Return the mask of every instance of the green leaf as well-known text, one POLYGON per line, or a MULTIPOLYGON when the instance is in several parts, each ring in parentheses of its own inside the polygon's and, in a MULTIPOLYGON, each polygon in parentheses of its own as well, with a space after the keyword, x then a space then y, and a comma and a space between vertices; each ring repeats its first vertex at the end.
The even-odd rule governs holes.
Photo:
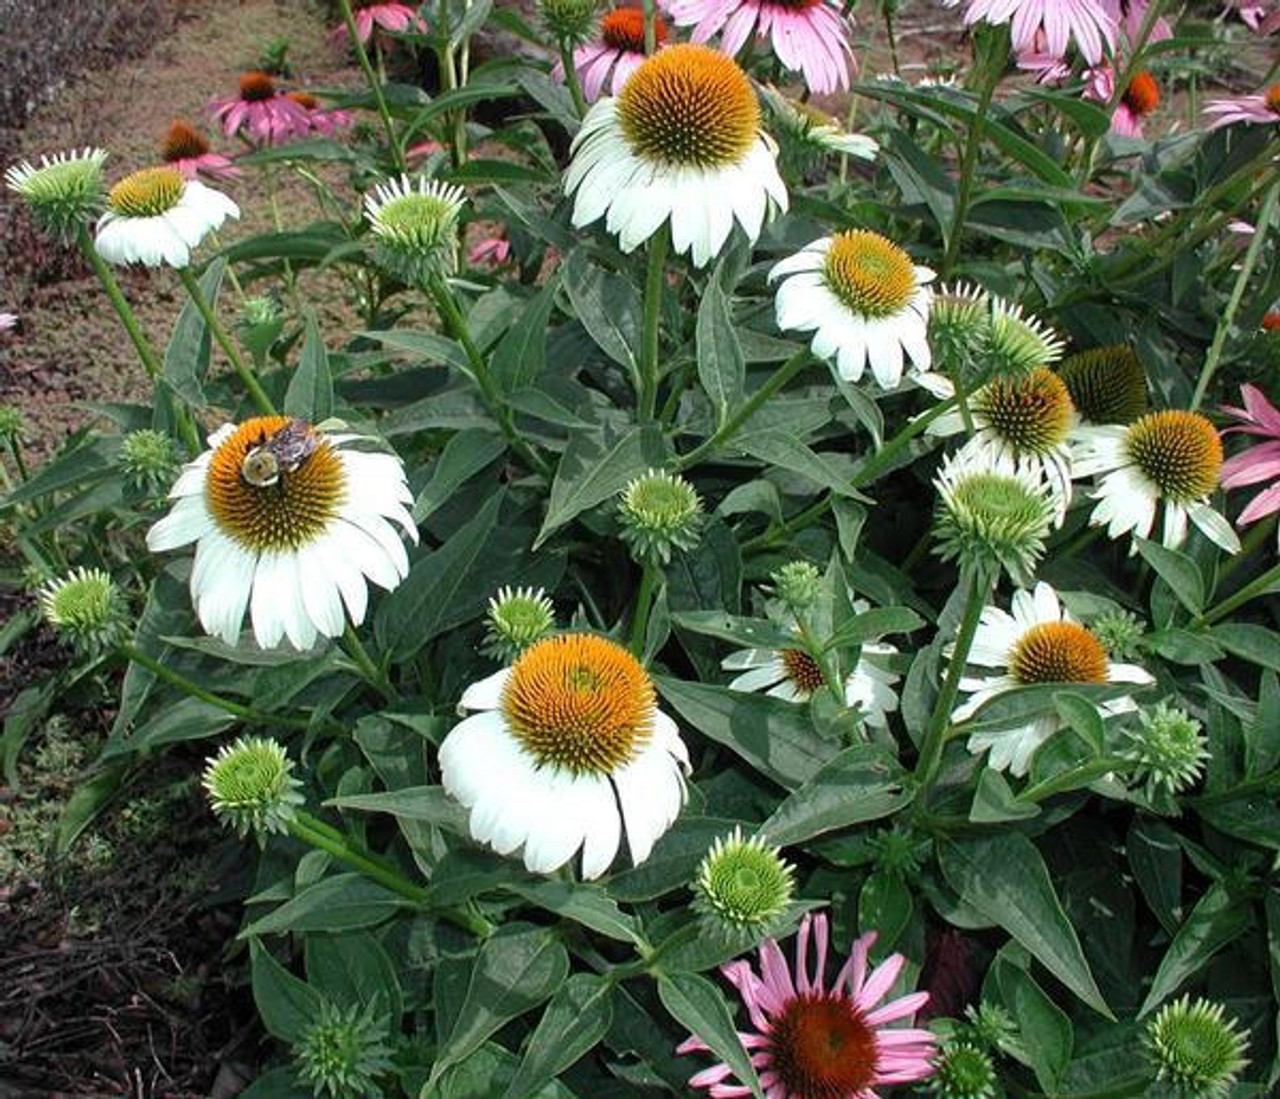
POLYGON ((760 828, 760 833, 777 846, 790 846, 829 832, 890 815, 910 802, 912 794, 903 787, 904 773, 893 756, 877 744, 858 744, 846 749, 832 759, 798 789, 782 801, 760 828))
POLYGON ((599 975, 580 973, 574 975, 555 993, 527 1044, 518 1071, 505 1092, 506 1099, 518 1099, 535 1094, 543 1085, 570 1067, 593 1048, 609 1030, 613 1017, 613 984, 599 975))
POLYGON ((465 998, 458 1012, 448 1038, 439 1051, 431 1073, 434 1082, 448 1068, 463 1061, 507 1022, 535 1008, 549 998, 564 981, 569 971, 569 960, 566 950, 550 930, 518 922, 504 925, 482 945, 475 963, 465 998))
POLYGON ((333 382, 327 353, 314 308, 307 308, 305 318, 305 335, 299 362, 290 380, 284 399, 283 409, 285 414, 317 424, 330 417, 333 411, 333 382))
POLYGON ((1069 691, 1062 691, 1053 695, 1054 707, 1062 721, 1092 747, 1095 753, 1101 755, 1105 748, 1105 731, 1103 721, 1098 709, 1089 699, 1069 691))
POLYGON ((392 1032, 398 1028, 403 1009, 403 996, 394 964, 386 951, 371 934, 362 931, 341 935, 307 934, 305 944, 306 968, 308 983, 337 1004, 360 1007, 377 999, 379 1011, 390 1015, 392 1032))
POLYGON ((633 379, 638 377, 638 366, 634 350, 639 347, 642 322, 642 309, 639 293, 624 276, 604 271, 590 262, 585 249, 579 248, 571 252, 565 263, 563 284, 578 319, 596 344, 614 361, 627 369, 633 379))
POLYGON ((284 969, 258 940, 250 939, 251 971, 254 1001, 263 1024, 269 1033, 283 1043, 292 1044, 300 1040, 305 1029, 319 1015, 320 995, 306 983, 284 969))
POLYGON ((375 632, 380 646, 392 652, 396 659, 406 659, 418 651, 440 632, 473 568, 483 552, 496 525, 506 490, 500 490, 489 497, 474 516, 437 549, 421 556, 412 565, 408 576, 395 592, 395 598, 382 601, 375 619, 375 632))
POLYGON ((357 332, 357 336, 377 342, 387 347, 410 355, 414 361, 445 364, 456 367, 470 374, 470 363, 463 348, 457 342, 436 333, 403 329, 386 330, 365 330, 357 332))
POLYGON ((998 835, 943 840, 939 846, 939 860, 944 877, 963 902, 1003 928, 1089 1006, 1110 1019, 1114 1019, 1095 982, 1075 932, 1062 907, 1040 853, 1029 839, 1017 832, 998 835))
POLYGON ((129 773, 128 765, 121 763, 103 769, 79 785, 65 804, 59 818, 54 847, 57 856, 64 856, 84 832, 125 786, 129 773))
POLYGON ((1203 578, 1199 568, 1190 556, 1180 551, 1168 548, 1160 543, 1135 536, 1134 541, 1143 557, 1165 582, 1182 605, 1194 615, 1199 615, 1203 608, 1205 595, 1203 578))
POLYGON ((614 901, 597 886, 553 881, 517 882, 507 885, 511 891, 540 907, 583 925, 610 939, 637 944, 642 941, 635 918, 622 912, 614 901))
POLYGON ((1041 809, 1036 805, 1018 801, 1003 774, 993 768, 985 767, 980 775, 968 819, 976 823, 989 824, 1025 819, 1039 815, 1041 809))
POLYGON ((396 790, 340 796, 325 800, 324 806, 349 811, 385 812, 402 819, 429 822, 457 835, 469 836, 468 811, 445 792, 442 786, 412 786, 396 790))
POLYGON ((103 759, 111 758, 125 752, 135 752, 167 744, 208 738, 217 735, 235 723, 237 719, 222 708, 193 697, 183 697, 162 709, 139 727, 127 739, 109 742, 103 752, 103 759))
POLYGON ((829 489, 838 495, 859 499, 865 499, 853 486, 849 478, 834 467, 827 459, 787 432, 778 428, 748 433, 735 437, 732 446, 762 461, 802 475, 823 488, 829 489))
POLYGON ((1225 651, 1205 634, 1177 627, 1149 632, 1143 638, 1144 647, 1169 661, 1187 665, 1199 665, 1213 663, 1225 656, 1225 651))
POLYGON ((1167 934, 1173 937, 1181 921, 1182 853, 1177 834, 1167 824, 1137 816, 1129 829, 1125 844, 1130 869, 1142 895, 1167 934))
POLYGON ((342 931, 374 926, 385 921, 399 909, 409 906, 406 900, 356 873, 345 873, 321 880, 307 887, 270 913, 256 920, 240 933, 242 937, 284 932, 342 931))
POLYGON ((794 789, 813 778, 837 755, 838 746, 818 736, 814 731, 806 709, 780 699, 659 676, 654 681, 664 699, 671 704, 680 716, 703 735, 729 748, 754 768, 785 787, 794 789))
POLYGON ((655 899, 677 889, 686 888, 697 867, 714 841, 733 832, 742 822, 726 818, 683 816, 658 840, 648 859, 638 866, 614 873, 606 884, 607 892, 618 901, 632 904, 655 899))
POLYGON ((545 370, 548 324, 559 280, 553 276, 531 301, 519 303, 517 318, 498 344, 492 356, 490 369, 500 391, 505 394, 529 386, 545 370))
POLYGON ((1222 882, 1215 882, 1201 898, 1179 929, 1161 961, 1150 990, 1137 1016, 1142 1018, 1157 1007, 1192 975, 1204 972, 1213 956, 1244 933, 1252 923, 1252 905, 1232 896, 1222 882))
POLYGON ((910 921, 914 905, 911 892, 898 874, 876 869, 866 878, 859 893, 858 906, 858 926, 861 934, 873 929, 879 934, 875 946, 879 956, 891 950, 910 921))
POLYGON ((873 608, 849 618, 835 632, 826 644, 825 649, 850 648, 877 640, 886 634, 901 633, 911 633, 925 625, 924 620, 914 611, 906 607, 894 606, 873 608))
POLYGON ((1211 632, 1211 639, 1233 654, 1258 666, 1280 672, 1280 634, 1265 627, 1247 623, 1233 622, 1216 625, 1211 632))
POLYGON ((737 1080, 749 1088, 758 1099, 763 1099, 763 1093, 754 1067, 747 1052, 737 1034, 732 1016, 721 992, 707 979, 695 973, 658 974, 658 991, 660 1000, 668 1012, 692 1034, 700 1038, 722 1062, 729 1066, 737 1080))
POLYGON ((1039 87, 1022 88, 1021 94, 1029 98, 1049 104, 1077 125, 1087 138, 1098 139, 1107 133, 1110 127, 1110 120, 1106 111, 1096 104, 1071 96, 1039 87))
POLYGON ((559 462, 551 488, 546 516, 532 548, 536 550, 559 528, 581 513, 619 494, 631 480, 651 467, 660 467, 663 463, 663 446, 661 434, 654 425, 632 427, 621 433, 581 432, 573 435, 559 462))
POLYGON ((1074 1042, 1073 1029, 1069 1018, 1050 998, 1028 972, 1016 965, 1002 953, 998 958, 995 972, 1003 999, 1020 1027, 1022 1039, 1041 1087, 1049 1094, 1055 1094, 1058 1080, 1071 1058, 1074 1042))
MULTIPOLYGON (((203 385, 208 370, 211 352, 211 337, 201 313, 192 300, 188 299, 183 305, 164 355, 162 378, 165 385, 192 408, 202 409, 209 406, 203 385)), ((226 264, 223 258, 214 258, 198 282, 206 299, 215 309, 226 264)))
POLYGON ((24 688, 8 702, 3 725, 3 735, 0 740, 3 751, 3 769, 6 783, 15 788, 19 785, 17 766, 19 753, 38 723, 43 720, 59 691, 58 679, 51 678, 45 682, 24 688))
POLYGON ((722 260, 708 280, 697 312, 696 331, 697 370, 700 383, 715 408, 717 425, 723 425, 732 409, 742 400, 745 377, 745 360, 735 332, 729 298, 721 284, 725 260, 722 260))
POLYGON ((778 624, 770 620, 731 615, 721 611, 682 611, 671 614, 672 623, 676 626, 702 635, 709 636, 747 647, 773 650, 794 647, 799 643, 796 635, 778 624))
POLYGON ((101 481, 113 475, 121 444, 120 437, 111 436, 96 439, 68 453, 56 457, 18 487, 0 503, 0 507, 7 508, 39 498, 50 493, 101 481))
POLYGON ((487 429, 471 428, 459 432, 450 439, 432 467, 432 478, 423 489, 413 507, 412 516, 415 522, 420 525, 452 496, 462 484, 498 458, 506 450, 506 442, 501 436, 487 429))

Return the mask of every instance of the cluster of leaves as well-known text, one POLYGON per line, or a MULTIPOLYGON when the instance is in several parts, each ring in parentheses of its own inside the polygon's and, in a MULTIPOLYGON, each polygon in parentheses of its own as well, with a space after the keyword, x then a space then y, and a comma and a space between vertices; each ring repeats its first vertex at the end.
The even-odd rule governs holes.
MULTIPOLYGON (((1280 992, 1280 889, 1272 870, 1280 839, 1280 635, 1265 604, 1227 604, 1259 563, 1230 564, 1198 534, 1185 550, 1087 541, 1080 508, 1053 536, 1039 571, 1085 623, 1127 611, 1142 621, 1130 653, 1157 677, 1138 702, 1176 701, 1202 721, 1211 753, 1201 790, 1159 798, 1125 778, 1126 718, 1099 708, 1113 688, 1046 685, 1008 692, 965 723, 962 733, 996 732, 1053 714, 1063 725, 1017 785, 949 737, 935 772, 919 769, 969 585, 927 556, 938 445, 911 426, 935 398, 840 381, 815 360, 766 403, 750 397, 804 347, 773 326, 768 265, 831 230, 868 227, 1040 314, 1082 348, 1128 342, 1139 352, 1158 404, 1185 408, 1224 312, 1230 317, 1213 394, 1249 376, 1261 314, 1280 289, 1280 264, 1229 303, 1239 254, 1224 225, 1257 202, 1276 139, 1263 127, 1161 137, 1140 145, 1106 137, 1106 112, 1060 93, 1014 86, 985 115, 973 91, 884 80, 858 84, 862 122, 883 149, 873 169, 792 182, 792 210, 769 225, 753 254, 740 239, 707 271, 675 263, 657 284, 603 232, 572 231, 559 179, 579 119, 567 91, 549 78, 544 37, 513 10, 441 0, 403 44, 455 64, 478 29, 494 27, 542 50, 490 59, 439 95, 399 82, 336 98, 348 110, 384 110, 388 129, 263 149, 241 162, 300 170, 324 189, 319 219, 231 244, 203 267, 200 284, 217 309, 234 309, 229 282, 287 301, 280 325, 240 329, 269 395, 286 414, 315 422, 334 416, 387 441, 407 465, 422 542, 404 584, 376 602, 357 658, 336 643, 302 654, 204 637, 190 607, 189 558, 157 563, 139 545, 166 487, 128 466, 123 440, 143 429, 176 434, 176 406, 234 420, 252 414, 233 376, 210 372, 212 336, 192 303, 177 317, 152 406, 98 406, 115 431, 84 431, 2 501, 29 573, 41 579, 72 561, 107 570, 141 606, 126 650, 101 649, 22 693, 4 722, 4 765, 10 776, 28 733, 54 705, 124 666, 118 709, 97 769, 74 801, 59 840, 70 845, 113 791, 142 779, 156 750, 185 741, 223 742, 245 726, 289 744, 315 824, 265 839, 244 921, 254 996, 282 1059, 244 1094, 260 1099, 321 1091, 455 1097, 682 1093, 697 1064, 674 1049, 695 1032, 759 1094, 717 967, 744 946, 690 934, 693 877, 710 845, 737 827, 787 849, 801 906, 828 908, 839 945, 868 930, 909 959, 904 983, 932 989, 940 1033, 977 1003, 1007 1013, 1012 1039, 988 1044, 1008 1091, 1063 1096, 1141 1094, 1155 1071, 1133 1052, 1152 1012, 1184 990, 1221 1000, 1249 1033, 1250 1065, 1236 1094, 1264 1094, 1280 1077, 1275 1018, 1280 992), (483 652, 485 605, 504 585, 545 588, 563 621, 627 641, 642 613, 638 650, 694 758, 687 806, 647 860, 590 885, 536 876, 471 841, 466 813, 440 786, 436 756, 464 688, 498 668, 483 652), (422 298, 380 270, 365 226, 330 180, 345 170, 358 190, 386 176, 407 146, 437 141, 422 170, 468 189, 467 221, 504 223, 512 254, 500 274, 473 268, 457 279, 467 333, 401 323, 422 298), (823 690, 805 704, 728 690, 720 662, 730 648, 789 648, 796 636, 771 616, 764 588, 775 569, 802 558, 822 572, 810 653, 847 672, 867 644, 894 639, 901 706, 882 733, 823 690), (708 506, 696 543, 640 567, 621 535, 617 496, 647 469, 681 469, 708 506), (360 319, 356 332, 325 334, 295 288, 323 272, 343 278, 360 319), (657 415, 641 416, 632 394, 652 320, 663 341, 657 415), (981 167, 963 198, 951 167, 972 130, 984 141, 981 167), (477 389, 472 353, 486 361, 501 412, 477 389), (1094 187, 1063 164, 1088 146, 1094 187)), ((1208 40, 1176 38, 1160 47, 1169 59, 1208 40)), ((35 622, 34 611, 5 626, 6 646, 35 622)))

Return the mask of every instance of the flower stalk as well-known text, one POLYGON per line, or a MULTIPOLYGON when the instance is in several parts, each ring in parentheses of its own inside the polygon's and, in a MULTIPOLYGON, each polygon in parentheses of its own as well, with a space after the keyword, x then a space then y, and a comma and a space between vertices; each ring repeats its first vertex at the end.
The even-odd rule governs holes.
POLYGON ((574 61, 572 45, 566 38, 561 37, 558 46, 565 74, 565 79, 573 100, 575 110, 579 119, 584 118, 587 112, 587 106, 580 80, 574 61))
POLYGON ((338 0, 350 40, 375 100, 376 107, 384 128, 392 156, 394 168, 397 173, 402 173, 407 169, 403 150, 395 132, 395 127, 377 74, 374 69, 364 45, 360 38, 352 7, 351 0, 338 0))
POLYGON ((654 419, 658 386, 660 327, 666 258, 669 245, 669 231, 665 225, 650 238, 648 252, 648 266, 645 293, 638 401, 640 422, 648 422, 654 419))
POLYGON ((245 360, 230 334, 217 316, 194 275, 186 268, 179 268, 178 273, 179 277, 214 338, 230 360, 255 405, 263 415, 276 415, 277 411, 252 369, 245 360))

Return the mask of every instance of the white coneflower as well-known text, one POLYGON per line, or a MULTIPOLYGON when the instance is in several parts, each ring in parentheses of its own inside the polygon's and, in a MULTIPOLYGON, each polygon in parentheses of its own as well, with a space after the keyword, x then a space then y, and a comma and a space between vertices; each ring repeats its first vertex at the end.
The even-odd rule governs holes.
POLYGON ((582 877, 589 879, 603 875, 615 858, 624 829, 633 864, 641 864, 678 815, 685 799, 684 775, 690 762, 675 721, 658 708, 653 683, 636 658, 616 643, 594 635, 572 634, 546 638, 526 650, 512 666, 466 688, 459 707, 476 711, 449 731, 438 757, 444 787, 468 809, 471 835, 506 856, 523 847, 524 866, 536 873, 551 873, 582 852, 582 877))
POLYGON ((810 346, 814 356, 833 361, 841 379, 859 381, 868 364, 879 386, 893 390, 901 381, 906 357, 920 373, 927 372, 932 361, 927 335, 930 294, 927 284, 934 278, 933 270, 915 264, 903 249, 875 232, 854 229, 815 241, 772 267, 768 280, 784 279, 776 293, 776 315, 779 328, 815 332, 810 346))
POLYGON ((695 266, 703 266, 720 253, 736 222, 754 243, 770 210, 788 208, 787 192, 776 167, 774 142, 760 128, 760 107, 747 76, 732 59, 706 47, 686 44, 668 47, 646 60, 629 79, 618 96, 601 98, 589 111, 573 144, 573 157, 564 179, 565 193, 574 196, 573 225, 581 228, 603 217, 625 253, 634 250, 669 221, 675 252, 689 253, 695 266))
POLYGON ((1198 413, 1174 409, 1145 414, 1127 426, 1082 427, 1076 432, 1075 474, 1102 476, 1093 496, 1098 502, 1089 519, 1090 525, 1106 525, 1108 536, 1113 539, 1129 533, 1146 538, 1150 535, 1159 505, 1163 505, 1162 543, 1172 549, 1186 541, 1189 519, 1213 542, 1231 554, 1240 551, 1240 542, 1227 520, 1209 504, 1209 497, 1218 485, 1223 462, 1222 442, 1211 421, 1198 413))
POLYGON ((420 178, 415 182, 403 176, 379 185, 365 197, 365 208, 375 242, 375 258, 387 270, 410 285, 423 285, 434 275, 450 270, 454 261, 459 216, 465 201, 465 194, 461 187, 420 178))
POLYGON ((238 642, 246 607, 250 611, 255 638, 261 647, 275 647, 284 636, 298 650, 310 647, 318 636, 337 637, 345 628, 344 606, 353 624, 363 621, 367 603, 366 579, 390 591, 409 572, 407 555, 394 521, 414 543, 419 535, 407 508, 412 501, 401 462, 395 455, 354 450, 345 445, 361 437, 351 434, 328 434, 300 420, 276 416, 253 418, 240 425, 226 425, 209 437, 209 448, 186 467, 171 490, 174 508, 148 532, 147 545, 155 552, 197 543, 190 583, 193 602, 203 627, 232 646, 238 642))
MULTIPOLYGON (((1057 522, 1061 524, 1072 495, 1072 478, 1083 473, 1073 465, 1069 434, 1076 413, 1064 381, 1047 368, 1038 368, 1025 377, 997 377, 977 390, 968 400, 975 432, 960 452, 992 464, 1006 462, 1040 480, 1048 482, 1054 492, 1057 522)), ((938 417, 926 428, 929 434, 945 436, 964 432, 965 425, 961 411, 952 410, 938 417)))
POLYGON ((72 238, 80 227, 87 225, 100 213, 104 195, 103 165, 108 155, 103 149, 87 148, 41 157, 39 166, 25 160, 10 167, 5 174, 6 185, 23 199, 40 229, 46 234, 65 240, 72 238))
POLYGON ((1146 372, 1137 354, 1129 345, 1120 344, 1095 348, 1072 355, 1056 366, 1055 371, 1062 379, 1083 422, 1092 425, 1127 425, 1148 411, 1146 372))
POLYGON ((218 229, 226 219, 240 217, 239 207, 229 197, 195 180, 187 180, 173 167, 157 167, 136 172, 112 186, 107 199, 107 210, 97 222, 96 248, 103 258, 117 265, 140 263, 150 267, 164 265, 184 269, 189 264, 191 250, 197 247, 211 231, 218 229))
MULTIPOLYGON (((998 675, 962 677, 959 688, 970 696, 952 712, 952 722, 966 721, 988 702, 1015 688, 1038 684, 1087 684, 1130 683, 1142 686, 1154 682, 1152 675, 1136 665, 1111 662, 1103 645, 1093 633, 1072 619, 1061 605, 1055 589, 1041 581, 1032 592, 1019 590, 1012 596, 1011 613, 990 605, 984 608, 968 659, 970 664, 998 670, 998 675)), ((1036 717, 1016 728, 974 733, 968 740, 969 750, 977 755, 989 750, 988 766, 1021 776, 1027 773, 1033 753, 1060 728, 1060 719, 1053 713, 1036 717)), ((1109 715, 1134 710, 1134 704, 1129 695, 1101 703, 1099 708, 1109 715)))

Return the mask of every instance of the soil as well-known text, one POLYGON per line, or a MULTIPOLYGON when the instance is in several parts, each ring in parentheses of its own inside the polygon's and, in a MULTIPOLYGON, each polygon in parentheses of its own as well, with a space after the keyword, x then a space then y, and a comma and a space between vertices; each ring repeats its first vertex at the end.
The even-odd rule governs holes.
MULTIPOLYGON (((212 97, 234 93, 240 73, 257 68, 264 48, 276 37, 288 38, 291 73, 281 84, 292 89, 347 87, 361 82, 359 70, 329 42, 326 6, 306 0, 241 0, 233 3, 169 3, 151 52, 110 67, 88 71, 49 103, 37 109, 22 130, 0 131, 0 164, 59 150, 94 145, 111 151, 107 166, 110 181, 158 161, 160 142, 173 118, 185 118, 206 129, 214 150, 232 156, 243 149, 211 129, 206 107, 212 97)), ((51 453, 62 439, 92 416, 82 402, 147 400, 151 388, 119 323, 79 254, 39 240, 22 208, 5 189, 0 189, 0 310, 19 314, 18 329, 0 336, 0 404, 22 408, 30 424, 30 448, 37 461, 51 453)), ((273 188, 269 174, 256 170, 222 187, 239 203, 243 216, 220 233, 223 245, 272 229, 272 196, 295 228, 318 214, 310 189, 296 177, 280 176, 273 188)), ((163 350, 184 297, 172 270, 118 269, 121 284, 153 346, 163 350)), ((339 308, 331 279, 320 294, 321 308, 339 308)), ((311 301, 310 275, 300 276, 300 296, 311 301)))

